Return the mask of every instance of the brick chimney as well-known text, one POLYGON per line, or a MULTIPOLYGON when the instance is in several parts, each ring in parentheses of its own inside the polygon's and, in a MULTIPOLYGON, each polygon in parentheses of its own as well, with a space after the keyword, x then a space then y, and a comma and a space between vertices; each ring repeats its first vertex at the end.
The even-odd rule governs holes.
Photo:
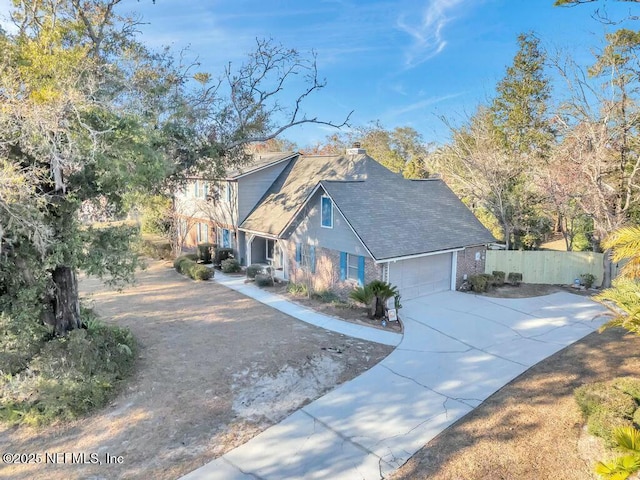
POLYGON ((346 150, 346 154, 349 155, 355 155, 366 154, 366 150, 362 148, 361 147, 361 143, 359 142, 354 142, 352 148, 347 148, 346 150))

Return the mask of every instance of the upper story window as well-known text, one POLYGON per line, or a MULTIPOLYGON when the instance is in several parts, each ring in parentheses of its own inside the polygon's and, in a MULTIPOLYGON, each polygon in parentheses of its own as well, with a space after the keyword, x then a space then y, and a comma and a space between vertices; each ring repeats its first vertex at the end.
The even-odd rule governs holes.
POLYGON ((196 198, 206 198, 208 194, 208 188, 209 190, 208 182, 201 180, 195 180, 194 184, 193 185, 193 196, 196 198))
POLYGON ((332 202, 330 198, 326 196, 321 196, 321 226, 325 228, 333 228, 333 206, 332 202))

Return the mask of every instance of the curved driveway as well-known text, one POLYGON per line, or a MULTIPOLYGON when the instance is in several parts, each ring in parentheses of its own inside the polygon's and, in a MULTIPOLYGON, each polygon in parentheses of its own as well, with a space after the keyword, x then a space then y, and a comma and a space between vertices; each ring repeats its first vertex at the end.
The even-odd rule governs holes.
POLYGON ((600 318, 593 319, 603 308, 586 298, 568 293, 556 293, 548 296, 517 299, 500 299, 453 292, 444 292, 404 302, 401 312, 405 328, 404 337, 399 345, 388 357, 368 371, 299 410, 246 443, 184 477, 183 480, 210 479, 380 479, 394 471, 441 431, 477 406, 491 394, 541 360, 592 332, 604 321, 600 318))

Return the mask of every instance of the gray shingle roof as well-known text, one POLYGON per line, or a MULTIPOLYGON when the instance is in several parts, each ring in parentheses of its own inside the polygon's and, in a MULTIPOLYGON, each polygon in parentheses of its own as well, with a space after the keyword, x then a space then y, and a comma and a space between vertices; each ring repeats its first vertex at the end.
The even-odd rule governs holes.
POLYGON ((241 224, 239 228, 261 233, 278 236, 292 219, 312 191, 321 180, 338 180, 395 181, 401 177, 390 171, 368 156, 361 155, 329 156, 299 156, 291 161, 255 208, 241 224))
POLYGON ((348 182, 322 181, 322 186, 351 225, 376 260, 380 260, 432 252, 488 243, 495 241, 492 235, 477 219, 473 214, 440 179, 418 181, 399 179, 392 181, 380 181, 375 179, 367 182, 348 182))
POLYGON ((235 179, 241 176, 269 166, 297 155, 295 152, 275 152, 271 153, 262 153, 253 155, 250 162, 246 164, 237 166, 226 173, 227 179, 235 179))

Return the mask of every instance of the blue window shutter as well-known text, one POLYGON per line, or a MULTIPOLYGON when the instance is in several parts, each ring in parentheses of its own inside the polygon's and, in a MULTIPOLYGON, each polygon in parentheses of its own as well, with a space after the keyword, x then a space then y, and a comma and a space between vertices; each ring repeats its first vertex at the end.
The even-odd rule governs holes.
POLYGON ((296 246, 296 262, 299 263, 301 262, 301 251, 302 245, 299 243, 297 243, 296 246))
POLYGON ((342 281, 346 280, 347 276, 347 253, 345 252, 341 252, 340 255, 340 280, 342 281))
POLYGON ((198 181, 197 179, 194 183, 194 197, 198 198, 198 181))
POLYGON ((308 248, 310 248, 310 273, 315 274, 316 259, 315 250, 315 246, 312 245, 308 248))
POLYGON ((360 256, 358 260, 358 281, 360 286, 364 286, 365 274, 365 258, 364 256, 360 256))

